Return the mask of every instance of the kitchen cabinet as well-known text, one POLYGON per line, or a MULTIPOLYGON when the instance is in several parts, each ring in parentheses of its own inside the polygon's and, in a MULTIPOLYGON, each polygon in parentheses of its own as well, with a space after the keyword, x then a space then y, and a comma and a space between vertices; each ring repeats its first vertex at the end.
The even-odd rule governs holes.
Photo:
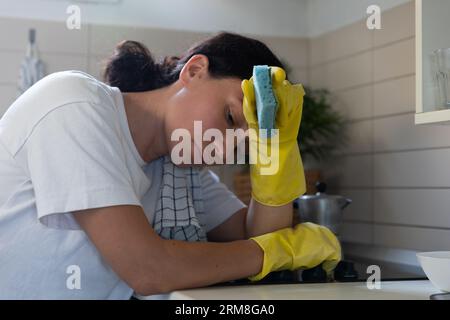
MULTIPOLYGON (((435 65, 433 62, 433 52, 438 49, 445 48, 450 48, 450 20, 448 14, 450 11, 450 1, 446 0, 434 0, 430 1, 416 0, 416 113, 415 120, 416 124, 450 124, 450 106, 444 107, 445 105, 440 98, 439 85, 435 65)), ((450 76, 450 72, 446 75, 450 76)))
POLYGON ((432 294, 441 293, 427 280, 418 280, 416 281, 391 281, 381 282, 381 288, 370 290, 364 282, 305 284, 267 285, 255 285, 223 287, 214 287, 177 291, 168 295, 167 298, 173 300, 284 300, 379 300, 429 300, 432 294))

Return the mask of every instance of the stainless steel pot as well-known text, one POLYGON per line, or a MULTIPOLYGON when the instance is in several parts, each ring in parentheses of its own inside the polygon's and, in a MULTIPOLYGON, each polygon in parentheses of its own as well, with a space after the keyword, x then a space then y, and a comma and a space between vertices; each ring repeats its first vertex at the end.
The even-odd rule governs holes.
POLYGON ((348 205, 352 203, 352 200, 339 195, 329 195, 325 193, 327 187, 325 183, 318 182, 316 185, 317 191, 316 195, 305 195, 297 199, 298 207, 298 214, 301 222, 310 222, 325 226, 337 235, 339 235, 340 227, 342 219, 343 211, 348 205))

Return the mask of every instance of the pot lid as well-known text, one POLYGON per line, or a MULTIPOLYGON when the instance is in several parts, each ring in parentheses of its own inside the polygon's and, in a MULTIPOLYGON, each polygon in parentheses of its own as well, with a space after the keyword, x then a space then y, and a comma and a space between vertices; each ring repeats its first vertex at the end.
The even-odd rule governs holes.
POLYGON ((327 184, 319 181, 320 182, 317 182, 315 186, 317 191, 315 195, 305 195, 299 198, 303 200, 310 199, 320 199, 324 198, 331 199, 339 199, 344 198, 343 196, 339 195, 331 195, 326 193, 327 188, 327 184))
MULTIPOLYGON (((301 204, 299 203, 307 204, 307 203, 319 201, 320 202, 330 202, 335 203, 342 209, 343 209, 353 202, 352 200, 339 195, 329 195, 326 193, 327 185, 322 182, 317 182, 316 185, 317 193, 314 195, 305 195, 298 198, 297 206, 301 204)), ((295 207, 295 201, 294 204, 295 207)))

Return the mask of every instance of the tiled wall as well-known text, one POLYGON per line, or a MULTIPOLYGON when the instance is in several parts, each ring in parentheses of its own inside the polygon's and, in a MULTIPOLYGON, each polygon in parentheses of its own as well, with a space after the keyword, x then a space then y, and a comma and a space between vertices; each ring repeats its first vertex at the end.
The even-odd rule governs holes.
MULTIPOLYGON (((81 30, 68 30, 63 22, 54 22, 20 19, 0 18, 0 118, 17 96, 17 80, 20 63, 25 53, 29 28, 35 28, 37 32, 37 40, 41 56, 47 67, 47 73, 71 69, 81 70, 89 73, 100 79, 103 62, 112 52, 115 45, 123 39, 130 39, 140 41, 147 45, 155 57, 179 54, 196 42, 210 35, 202 33, 146 28, 140 28, 98 25, 83 25, 81 30)), ((288 64, 291 71, 291 80, 306 83, 308 74, 308 40, 299 38, 263 37, 259 36, 258 38, 268 44, 281 59, 288 64)), ((213 169, 231 189, 233 172, 241 168, 220 166, 213 169)))
POLYGON ((193 42, 202 38, 206 34, 167 31, 163 30, 85 25, 79 30, 68 30, 63 22, 34 21, 22 19, 0 18, 0 70, 0 114, 2 114, 15 98, 17 94, 16 86, 19 66, 25 52, 29 28, 35 28, 37 32, 37 41, 41 57, 47 67, 47 73, 71 69, 79 69, 100 78, 102 61, 111 54, 115 44, 124 39, 140 40, 149 46, 156 56, 166 54, 175 54, 186 48, 193 42))
POLYGON ((342 238, 347 242, 370 244, 416 250, 450 250, 450 126, 414 126, 415 98, 415 24, 414 0, 382 13, 382 30, 368 31, 364 20, 310 40, 310 82, 313 87, 327 87, 333 92, 334 106, 348 118, 349 144, 337 159, 325 168, 325 177, 335 191, 352 198, 355 202, 346 210, 342 238))

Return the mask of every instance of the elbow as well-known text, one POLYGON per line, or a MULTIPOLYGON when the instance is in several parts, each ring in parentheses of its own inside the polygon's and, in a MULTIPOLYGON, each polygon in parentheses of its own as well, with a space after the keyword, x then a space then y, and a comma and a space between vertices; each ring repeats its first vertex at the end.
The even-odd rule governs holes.
POLYGON ((141 281, 130 285, 131 286, 135 293, 141 296, 147 296, 168 293, 160 286, 152 283, 148 283, 144 281, 141 281))
POLYGON ((144 296, 169 293, 177 288, 176 277, 173 277, 173 271, 169 262, 169 257, 164 253, 160 252, 160 254, 156 256, 147 257, 143 263, 131 273, 132 276, 127 281, 130 287, 138 294, 144 296))
POLYGON ((172 287, 168 281, 159 276, 144 275, 143 277, 136 277, 136 279, 129 281, 129 286, 133 289, 135 293, 142 296, 146 296, 160 294, 164 294, 168 293, 172 291, 172 287))

